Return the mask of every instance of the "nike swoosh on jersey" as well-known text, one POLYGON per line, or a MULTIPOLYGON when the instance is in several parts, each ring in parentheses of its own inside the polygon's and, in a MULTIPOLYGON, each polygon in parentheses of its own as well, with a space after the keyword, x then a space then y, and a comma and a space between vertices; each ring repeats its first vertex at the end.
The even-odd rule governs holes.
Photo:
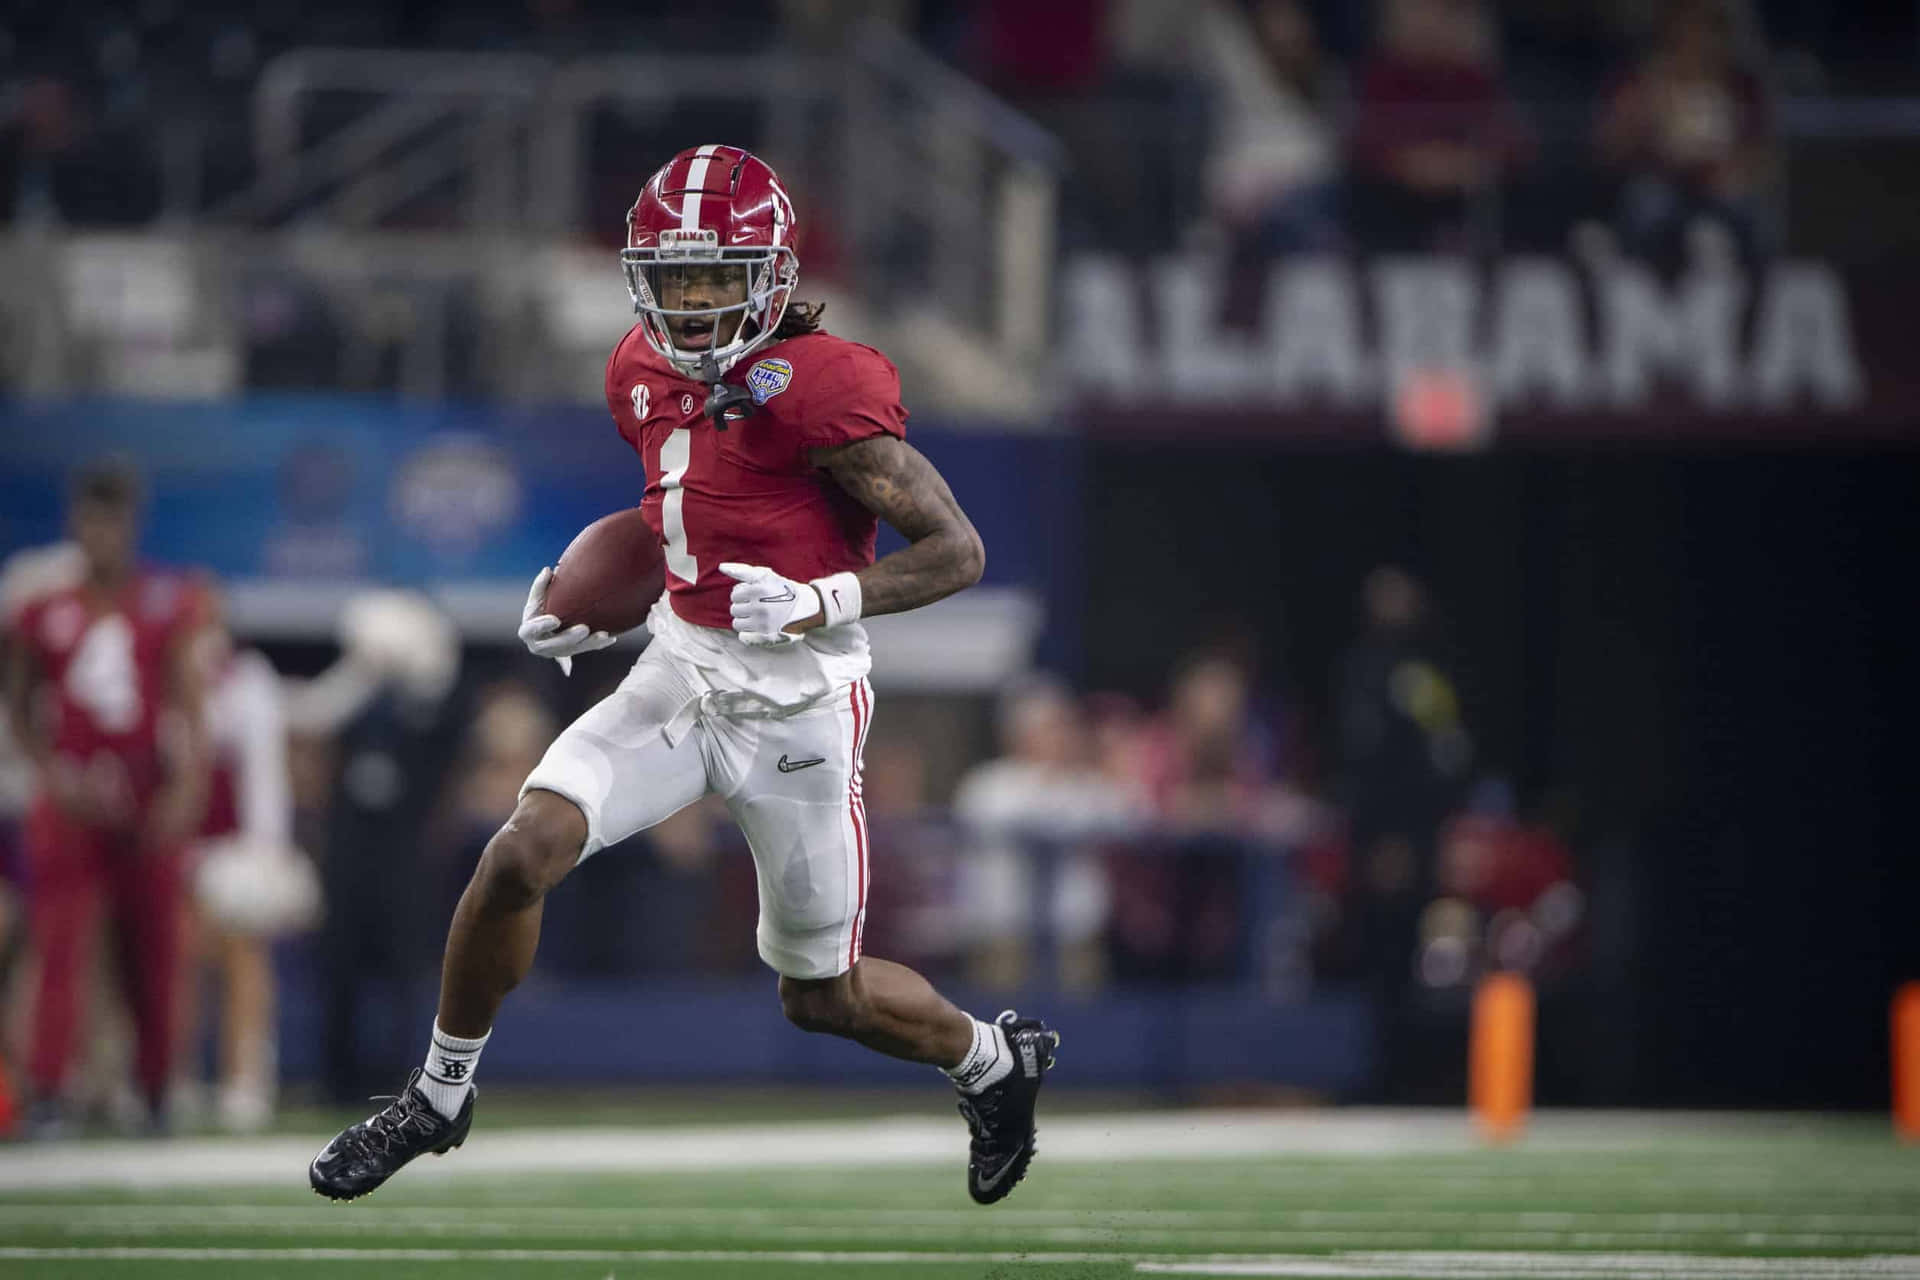
POLYGON ((797 761, 790 761, 784 753, 776 763, 776 768, 783 773, 789 773, 824 763, 824 757, 809 758, 797 761))

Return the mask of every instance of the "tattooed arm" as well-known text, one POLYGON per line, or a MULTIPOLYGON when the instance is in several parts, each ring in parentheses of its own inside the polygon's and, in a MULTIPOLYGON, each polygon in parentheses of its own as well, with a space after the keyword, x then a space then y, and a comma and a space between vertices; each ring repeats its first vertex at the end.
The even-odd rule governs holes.
MULTIPOLYGON (((812 450, 809 461, 828 472, 845 491, 907 539, 910 545, 883 557, 857 574, 862 595, 861 616, 901 612, 930 603, 979 582, 985 562, 982 541, 939 473, 921 453, 897 437, 879 435, 845 445, 812 450)), ((821 624, 819 613, 786 629, 795 633, 821 624)))

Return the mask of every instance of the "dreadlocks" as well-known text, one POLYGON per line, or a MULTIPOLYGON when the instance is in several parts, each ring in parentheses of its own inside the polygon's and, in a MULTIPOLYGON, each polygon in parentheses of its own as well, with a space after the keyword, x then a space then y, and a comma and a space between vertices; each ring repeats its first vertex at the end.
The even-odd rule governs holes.
POLYGON ((826 304, 818 302, 797 302, 790 302, 772 338, 776 342, 821 331, 821 318, 826 304))

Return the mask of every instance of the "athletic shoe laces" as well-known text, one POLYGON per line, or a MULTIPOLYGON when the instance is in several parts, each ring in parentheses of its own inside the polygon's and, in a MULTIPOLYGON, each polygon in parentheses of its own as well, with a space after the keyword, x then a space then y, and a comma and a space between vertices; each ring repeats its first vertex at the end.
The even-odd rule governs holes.
POLYGON ((369 1100, 377 1102, 385 1101, 390 1104, 367 1121, 362 1133, 367 1140, 363 1145, 377 1147, 382 1153, 391 1153, 396 1144, 406 1141, 411 1133, 421 1138, 429 1137, 446 1122, 442 1121, 429 1105, 418 1105, 408 1095, 375 1095, 369 1100))
POLYGON ((974 1150, 981 1155, 994 1155, 1003 1144, 1000 1140, 1007 1136, 999 1132, 996 1123, 1005 1091, 998 1086, 993 1086, 980 1094, 962 1097, 958 1103, 958 1109, 968 1124, 974 1150))

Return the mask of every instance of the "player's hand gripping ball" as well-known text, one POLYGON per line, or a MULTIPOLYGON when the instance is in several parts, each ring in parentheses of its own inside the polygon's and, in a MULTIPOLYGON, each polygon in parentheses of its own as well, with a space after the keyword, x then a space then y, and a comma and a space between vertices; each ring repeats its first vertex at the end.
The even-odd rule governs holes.
POLYGON ((569 675, 572 655, 610 646, 620 634, 640 626, 665 587, 665 562, 659 539, 636 507, 604 516, 579 533, 564 551, 556 567, 542 570, 531 587, 518 634, 531 652, 555 659, 569 675))
POLYGON ((554 573, 553 567, 544 567, 536 577, 530 589, 518 635, 529 651, 538 656, 552 658, 559 664, 564 674, 570 675, 572 656, 610 646, 617 638, 606 630, 594 630, 584 623, 566 626, 558 616, 547 611, 546 600, 554 573))

